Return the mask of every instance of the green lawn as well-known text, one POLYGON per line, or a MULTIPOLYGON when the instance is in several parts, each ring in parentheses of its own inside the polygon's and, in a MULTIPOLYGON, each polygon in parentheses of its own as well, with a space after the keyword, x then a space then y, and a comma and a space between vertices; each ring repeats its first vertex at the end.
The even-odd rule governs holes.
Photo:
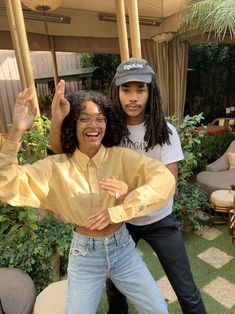
MULTIPOLYGON (((184 241, 190 261, 195 281, 201 292, 208 314, 230 314, 235 313, 235 304, 230 310, 215 300, 202 290, 203 287, 219 276, 227 280, 234 285, 234 292, 235 290, 235 258, 219 269, 216 269, 196 256, 210 247, 214 247, 220 249, 231 256, 235 257, 235 246, 232 244, 231 237, 228 232, 228 227, 224 225, 216 225, 215 228, 223 232, 222 235, 211 241, 204 239, 193 233, 184 235, 184 241)), ((138 244, 138 249, 143 253, 143 257, 156 281, 165 275, 163 270, 152 250, 143 240, 138 244)), ((97 314, 104 314, 107 309, 107 302, 105 293, 103 293, 102 299, 97 314)), ((169 304, 169 313, 174 314, 182 313, 179 305, 177 301, 169 304)), ((137 313, 131 305, 129 314, 135 314, 137 313)))

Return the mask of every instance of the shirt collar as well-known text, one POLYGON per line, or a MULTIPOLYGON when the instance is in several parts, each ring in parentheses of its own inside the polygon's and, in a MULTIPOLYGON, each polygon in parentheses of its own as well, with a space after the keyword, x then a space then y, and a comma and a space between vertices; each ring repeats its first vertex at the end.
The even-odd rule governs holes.
POLYGON ((73 158, 75 158, 78 162, 80 167, 84 169, 87 168, 88 164, 92 161, 93 161, 96 167, 99 168, 103 160, 104 160, 107 148, 105 148, 102 144, 99 150, 94 157, 90 159, 88 156, 83 153, 78 149, 74 152, 73 158))

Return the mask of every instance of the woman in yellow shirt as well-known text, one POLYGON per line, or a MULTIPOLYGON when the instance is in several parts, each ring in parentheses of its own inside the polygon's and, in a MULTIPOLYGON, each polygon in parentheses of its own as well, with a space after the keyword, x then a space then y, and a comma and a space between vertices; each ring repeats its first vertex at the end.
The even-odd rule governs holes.
POLYGON ((0 200, 15 206, 31 206, 50 210, 59 215, 67 221, 75 225, 70 252, 68 270, 68 288, 66 313, 92 314, 96 312, 106 278, 110 277, 115 284, 130 300, 134 305, 139 313, 167 313, 167 306, 146 266, 137 253, 133 242, 122 222, 137 216, 142 216, 158 208, 162 208, 174 192, 174 178, 168 169, 159 162, 140 155, 128 149, 112 146, 112 139, 115 135, 115 126, 109 113, 109 104, 106 98, 99 93, 91 92, 80 92, 69 95, 66 100, 58 87, 55 96, 59 101, 70 105, 70 109, 62 124, 61 139, 63 154, 54 155, 38 161, 31 165, 20 166, 17 162, 17 154, 23 132, 31 127, 36 113, 30 109, 31 89, 25 89, 17 98, 13 116, 12 128, 2 142, 0 153, 0 200))

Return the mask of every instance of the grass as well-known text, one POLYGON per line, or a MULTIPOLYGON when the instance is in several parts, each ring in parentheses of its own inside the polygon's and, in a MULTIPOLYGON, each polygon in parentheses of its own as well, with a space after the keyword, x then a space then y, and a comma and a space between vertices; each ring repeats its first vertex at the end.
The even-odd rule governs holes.
MULTIPOLYGON (((226 308, 202 290, 202 288, 218 276, 222 277, 235 285, 235 258, 219 269, 216 269, 196 256, 210 247, 214 247, 220 249, 231 256, 235 257, 235 246, 232 244, 231 237, 228 232, 228 227, 225 225, 216 225, 214 227, 223 232, 219 237, 211 241, 204 239, 193 233, 190 233, 183 236, 187 252, 189 257, 192 270, 196 283, 201 292, 208 314, 230 314, 235 313, 235 305, 230 309, 226 308)), ((138 248, 143 254, 143 258, 156 281, 165 275, 163 270, 156 256, 154 256, 151 248, 145 241, 140 241, 138 248)), ((108 306, 105 292, 104 291, 97 314, 102 314, 106 313, 108 306)), ((178 314, 182 313, 178 301, 169 304, 168 308, 170 314, 178 314)), ((130 305, 129 314, 135 314, 137 313, 132 305, 130 305)))

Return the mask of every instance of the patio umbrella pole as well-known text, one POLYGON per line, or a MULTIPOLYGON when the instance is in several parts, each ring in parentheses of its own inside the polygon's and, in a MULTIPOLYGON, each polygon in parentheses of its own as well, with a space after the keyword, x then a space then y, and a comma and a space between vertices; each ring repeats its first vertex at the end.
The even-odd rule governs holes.
POLYGON ((5 3, 8 21, 9 26, 12 40, 12 42, 15 53, 18 69, 21 83, 21 87, 22 89, 26 88, 26 84, 25 75, 24 71, 21 57, 20 53, 18 35, 17 37, 16 25, 13 12, 12 3, 11 1, 5 0, 5 3))
POLYGON ((132 53, 132 57, 137 58, 141 58, 141 48, 140 35, 139 24, 138 7, 137 0, 129 0, 128 3, 128 10, 130 27, 131 43, 132 53))
POLYGON ((27 39, 26 31, 23 14, 22 8, 20 0, 12 0, 12 5, 17 34, 20 54, 25 75, 25 79, 27 87, 31 87, 33 91, 32 106, 36 107, 37 113, 37 114, 41 114, 40 113, 38 102, 35 85, 33 74, 32 65, 29 51, 29 47, 27 39))
POLYGON ((119 42, 121 58, 121 61, 128 60, 129 58, 129 53, 128 40, 127 33, 126 22, 125 9, 124 0, 115 0, 116 12, 117 19, 117 23, 119 42))

